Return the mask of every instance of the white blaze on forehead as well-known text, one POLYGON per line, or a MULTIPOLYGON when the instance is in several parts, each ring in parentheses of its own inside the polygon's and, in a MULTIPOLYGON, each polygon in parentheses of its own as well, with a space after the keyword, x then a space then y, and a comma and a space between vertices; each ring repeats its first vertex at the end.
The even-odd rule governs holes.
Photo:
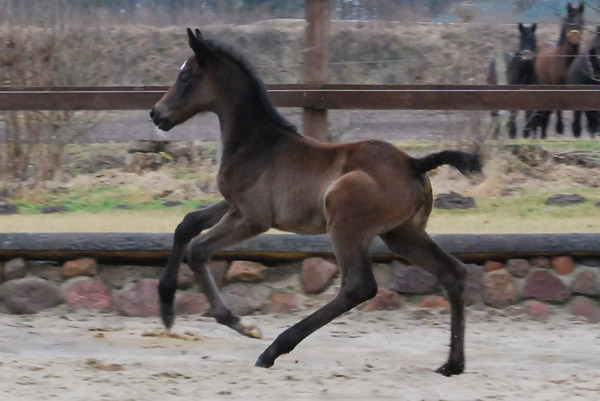
POLYGON ((181 65, 180 70, 182 70, 186 67, 187 63, 187 59, 186 61, 183 61, 185 62, 181 65))

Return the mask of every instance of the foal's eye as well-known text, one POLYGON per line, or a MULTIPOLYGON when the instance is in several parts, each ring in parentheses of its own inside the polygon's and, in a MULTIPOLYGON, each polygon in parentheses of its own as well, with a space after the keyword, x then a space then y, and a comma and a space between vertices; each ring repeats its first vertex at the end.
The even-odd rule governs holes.
POLYGON ((183 71, 185 72, 181 72, 179 76, 179 79, 181 83, 186 84, 190 81, 191 76, 190 76, 189 72, 183 71))

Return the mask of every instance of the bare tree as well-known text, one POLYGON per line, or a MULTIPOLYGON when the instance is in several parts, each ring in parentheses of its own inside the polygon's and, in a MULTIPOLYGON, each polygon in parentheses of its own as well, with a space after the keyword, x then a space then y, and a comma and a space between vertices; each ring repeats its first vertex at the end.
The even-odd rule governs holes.
MULTIPOLYGON (((0 173, 5 191, 9 188, 18 188, 23 185, 35 185, 41 181, 59 179, 62 171, 62 158, 65 147, 90 129, 98 121, 99 113, 65 111, 8 111, 0 114, 0 124, 4 132, 4 144, 0 144, 0 173)), ((84 78, 88 83, 91 74, 84 61, 73 57, 74 48, 60 44, 68 35, 72 35, 67 22, 58 18, 54 27, 48 28, 26 27, 4 20, 0 29, 0 42, 5 46, 0 53, 0 78, 4 86, 60 86, 77 85, 84 78)), ((13 2, 5 1, 0 8, 2 15, 10 15, 14 13, 13 2)), ((56 2, 54 7, 60 7, 62 2, 56 2)), ((55 9, 55 15, 60 14, 55 9)))

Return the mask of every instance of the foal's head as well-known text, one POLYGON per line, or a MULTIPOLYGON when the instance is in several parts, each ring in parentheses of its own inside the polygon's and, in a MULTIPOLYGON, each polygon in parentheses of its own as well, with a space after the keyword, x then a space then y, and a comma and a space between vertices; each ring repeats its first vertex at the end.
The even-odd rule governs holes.
POLYGON ((535 22, 529 27, 524 26, 523 24, 519 23, 520 41, 520 45, 518 55, 520 55, 523 60, 533 60, 537 51, 537 44, 535 32, 537 26, 535 22))
POLYGON ((210 44, 204 40, 198 29, 195 33, 188 29, 189 45, 194 52, 193 56, 189 57, 182 65, 176 81, 156 104, 150 113, 151 118, 158 128, 167 131, 176 125, 185 121, 200 112, 213 110, 217 94, 217 89, 215 83, 216 65, 218 58, 210 44))
POLYGON ((567 16, 563 20, 561 32, 561 41, 565 39, 570 45, 578 45, 582 42, 582 37, 584 22, 583 13, 584 15, 584 4, 582 1, 578 7, 573 7, 569 2, 567 6, 567 16))

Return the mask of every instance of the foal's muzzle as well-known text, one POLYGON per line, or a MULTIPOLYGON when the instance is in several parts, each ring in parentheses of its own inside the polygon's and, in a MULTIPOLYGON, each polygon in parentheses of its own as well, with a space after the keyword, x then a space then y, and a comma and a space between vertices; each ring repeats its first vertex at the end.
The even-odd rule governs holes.
POLYGON ((176 124, 173 124, 171 120, 167 117, 163 117, 162 115, 163 113, 155 106, 150 112, 150 116, 154 124, 160 129, 164 131, 169 131, 176 124))

